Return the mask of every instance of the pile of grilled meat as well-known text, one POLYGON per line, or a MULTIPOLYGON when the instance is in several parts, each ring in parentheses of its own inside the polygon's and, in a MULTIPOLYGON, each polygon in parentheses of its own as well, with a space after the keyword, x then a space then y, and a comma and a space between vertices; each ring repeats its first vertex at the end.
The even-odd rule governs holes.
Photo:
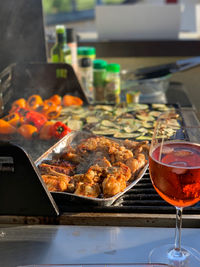
POLYGON ((104 198, 111 197, 123 191, 137 176, 140 171, 147 163, 147 161, 149 146, 146 141, 141 142, 137 142, 129 140, 117 141, 101 136, 95 136, 82 140, 76 145, 72 145, 68 146, 51 160, 45 160, 38 166, 42 177, 49 191, 60 192, 68 192, 83 196, 104 198))

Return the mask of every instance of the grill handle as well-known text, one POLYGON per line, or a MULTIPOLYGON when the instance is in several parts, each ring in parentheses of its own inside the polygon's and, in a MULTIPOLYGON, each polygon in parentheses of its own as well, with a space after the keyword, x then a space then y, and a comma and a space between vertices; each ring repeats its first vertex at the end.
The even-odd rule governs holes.
POLYGON ((7 89, 10 88, 11 84, 12 76, 12 68, 14 64, 13 64, 4 69, 0 74, 0 117, 3 116, 4 111, 4 107, 6 102, 8 98, 7 89))

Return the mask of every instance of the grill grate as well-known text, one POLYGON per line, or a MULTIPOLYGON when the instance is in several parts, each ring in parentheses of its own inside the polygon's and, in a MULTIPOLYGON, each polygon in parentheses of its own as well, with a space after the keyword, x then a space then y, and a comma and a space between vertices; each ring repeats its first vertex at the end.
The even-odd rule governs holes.
MULTIPOLYGON (((164 201, 157 193, 153 187, 150 178, 148 170, 143 177, 136 185, 117 200, 113 205, 105 207, 97 206, 89 206, 82 203, 78 203, 72 202, 70 204, 64 205, 61 203, 57 203, 59 207, 61 212, 90 212, 119 213, 136 213, 159 214, 175 214, 175 208, 171 205, 164 201)), ((200 202, 195 205, 191 207, 184 208, 184 214, 200 214, 200 202)))

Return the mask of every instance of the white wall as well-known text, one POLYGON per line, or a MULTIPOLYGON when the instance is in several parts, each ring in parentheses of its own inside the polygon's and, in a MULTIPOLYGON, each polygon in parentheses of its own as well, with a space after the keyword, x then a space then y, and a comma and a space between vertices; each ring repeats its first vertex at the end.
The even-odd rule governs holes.
MULTIPOLYGON (((181 9, 181 31, 198 32, 200 32, 200 10, 199 6, 200 4, 200 0, 177 0, 178 4, 182 4, 183 5, 181 9)), ((146 4, 165 4, 165 0, 142 0, 141 3, 146 4)))

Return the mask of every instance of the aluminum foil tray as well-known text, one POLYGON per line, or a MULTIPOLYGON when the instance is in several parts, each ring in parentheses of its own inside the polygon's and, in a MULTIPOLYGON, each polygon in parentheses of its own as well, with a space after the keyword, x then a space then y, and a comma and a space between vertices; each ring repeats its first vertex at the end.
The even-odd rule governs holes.
MULTIPOLYGON (((52 195, 55 201, 62 205, 66 205, 69 202, 73 201, 83 203, 83 202, 88 205, 107 206, 108 206, 112 205, 115 201, 136 184, 140 181, 145 173, 148 167, 147 163, 140 171, 136 179, 135 179, 128 185, 124 191, 117 194, 111 197, 105 198, 98 198, 83 196, 76 195, 72 193, 64 192, 51 192, 52 195)), ((55 154, 59 154, 69 145, 73 145, 71 146, 78 144, 82 140, 91 137, 98 136, 91 133, 83 131, 75 131, 77 132, 72 132, 56 143, 35 161, 36 166, 37 166, 46 160, 51 160, 57 155, 55 154)), ((117 142, 124 141, 113 139, 117 142)))

